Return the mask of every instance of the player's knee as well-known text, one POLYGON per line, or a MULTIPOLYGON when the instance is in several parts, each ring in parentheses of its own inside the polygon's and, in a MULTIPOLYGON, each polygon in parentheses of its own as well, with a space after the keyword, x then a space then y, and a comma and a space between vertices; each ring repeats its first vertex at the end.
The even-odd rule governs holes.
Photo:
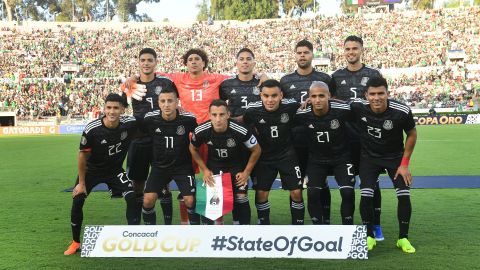
POLYGON ((354 199, 354 191, 353 187, 347 186, 342 186, 344 187, 340 187, 340 192, 342 199, 342 200, 347 201, 353 201, 354 199))
POLYGON ((307 190, 307 196, 310 201, 316 201, 320 199, 321 193, 321 189, 316 187, 308 187, 307 190))
POLYGON ((257 190, 259 191, 256 192, 255 199, 256 203, 262 203, 267 201, 268 199, 268 192, 264 191, 257 190))
POLYGON ((295 189, 297 190, 292 190, 290 191, 290 195, 292 199, 293 200, 299 202, 297 201, 302 201, 303 199, 302 194, 302 190, 300 189, 295 189))
POLYGON ((154 206, 157 199, 157 196, 153 193, 148 193, 144 194, 143 202, 143 206, 146 208, 152 208, 154 206))
POLYGON ((195 202, 194 197, 190 195, 191 196, 183 196, 184 201, 185 205, 187 208, 191 208, 194 207, 195 202))
POLYGON ((83 207, 84 201, 85 203, 86 195, 84 193, 76 195, 73 199, 73 205, 74 207, 77 206, 83 207))
POLYGON ((136 198, 134 191, 127 191, 123 193, 124 200, 125 199, 128 203, 128 201, 134 201, 136 198))

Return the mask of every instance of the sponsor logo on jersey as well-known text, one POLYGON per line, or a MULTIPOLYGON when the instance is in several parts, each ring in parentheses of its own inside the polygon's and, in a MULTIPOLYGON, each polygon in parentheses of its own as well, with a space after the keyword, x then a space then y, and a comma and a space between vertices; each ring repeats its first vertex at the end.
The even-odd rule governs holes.
POLYGON ((367 82, 369 81, 369 77, 362 77, 361 81, 361 85, 366 86, 367 82))
POLYGON ((264 124, 267 122, 263 119, 262 118, 259 122, 259 123, 264 124))
POLYGON ((292 84, 290 87, 290 89, 296 89, 295 85, 292 84))
POLYGON ((333 119, 330 123, 330 128, 332 129, 336 129, 340 127, 340 124, 338 120, 337 119, 333 119))
POLYGON ((287 113, 282 113, 281 115, 280 122, 283 123, 287 123, 289 121, 289 117, 287 113))
POLYGON ((346 83, 346 81, 344 80, 340 83, 343 85, 347 84, 346 83))
POLYGON ((86 145, 87 144, 87 140, 85 136, 82 136, 81 139, 81 143, 82 145, 86 145))
POLYGON ((383 127, 385 130, 389 130, 393 129, 393 122, 390 120, 385 120, 383 126, 383 127))
POLYGON ((309 128, 314 129, 314 127, 312 123, 311 125, 310 123, 309 128))
POLYGON ((120 140, 123 140, 127 138, 128 134, 128 132, 126 131, 124 131, 121 133, 120 140))
POLYGON ((210 140, 209 142, 208 140, 207 145, 213 145, 213 144, 210 140))
POLYGON ((254 95, 259 95, 260 93, 260 92, 259 88, 255 86, 254 88, 253 86, 253 91, 252 91, 254 95))
POLYGON ((155 90, 155 94, 158 95, 162 92, 163 89, 162 86, 156 86, 154 92, 155 90))
POLYGON ((185 129, 183 125, 181 125, 177 127, 177 132, 176 130, 177 135, 184 135, 185 133, 185 129))
POLYGON ((366 117, 362 117, 361 119, 362 121, 367 122, 367 121, 366 117))
POLYGON ((227 139, 227 147, 230 147, 231 148, 236 146, 235 140, 231 138, 227 139))
POLYGON ((101 142, 101 144, 107 144, 107 142, 104 138, 101 142))
POLYGON ((229 93, 234 94, 236 94, 236 90, 234 89, 229 93))
POLYGON ((157 133, 161 133, 161 129, 159 128, 158 128, 154 131, 157 133))

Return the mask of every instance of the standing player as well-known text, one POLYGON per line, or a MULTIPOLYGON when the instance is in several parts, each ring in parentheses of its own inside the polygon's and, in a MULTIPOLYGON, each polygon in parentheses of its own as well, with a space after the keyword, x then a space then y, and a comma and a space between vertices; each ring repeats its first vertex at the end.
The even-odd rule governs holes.
MULTIPOLYGON (((202 49, 189 49, 183 56, 183 63, 187 68, 187 72, 170 73, 157 73, 161 76, 166 76, 173 80, 178 89, 179 97, 181 101, 181 107, 186 110, 193 113, 196 116, 198 123, 202 123, 208 120, 208 112, 209 104, 214 100, 219 98, 219 86, 224 80, 230 77, 229 75, 215 74, 205 72, 209 62, 207 54, 202 49)), ((141 99, 144 94, 144 90, 133 85, 132 87, 132 92, 141 99)), ((203 148, 201 151, 203 159, 207 158, 206 148, 203 148)), ((263 75, 261 79, 265 80, 267 76, 263 75)))
POLYGON ((290 131, 293 125, 293 119, 300 104, 292 100, 282 100, 283 96, 280 83, 275 80, 268 80, 263 83, 261 91, 261 101, 250 104, 243 117, 244 122, 248 125, 253 125, 257 131, 257 137, 262 149, 262 154, 255 168, 254 179, 254 184, 256 191, 255 201, 256 205, 259 224, 266 225, 270 224, 270 205, 268 201, 269 192, 274 181, 278 173, 280 173, 283 188, 290 191, 290 196, 291 200, 290 207, 292 219, 292 224, 299 225, 303 225, 305 209, 302 194, 302 179, 297 157, 293 145, 290 131))
MULTIPOLYGON (((155 76, 155 72, 157 64, 157 55, 154 49, 148 48, 143 48, 139 54, 139 62, 140 76, 136 82, 135 85, 144 90, 141 97, 134 97, 132 101, 133 115, 141 125, 145 115, 149 112, 154 111, 159 109, 158 104, 158 96, 160 92, 166 89, 177 91, 174 83, 168 78, 159 76, 155 76)), ((143 199, 143 192, 146 180, 149 172, 150 164, 152 157, 152 138, 146 134, 141 134, 137 139, 133 140, 128 153, 127 162, 127 171, 130 179, 134 180, 135 186, 135 190, 137 198, 137 206, 135 210, 136 216, 140 219, 142 211, 143 199)), ((169 226, 172 222, 172 195, 167 187, 160 195, 160 201, 164 216, 164 223, 169 226)), ((131 91, 126 95, 130 95, 131 91)))
POLYGON ((385 169, 392 180, 398 199, 398 207, 399 238, 397 246, 407 253, 414 253, 415 249, 408 240, 409 225, 412 211, 410 199, 410 188, 412 181, 412 177, 408 168, 410 158, 413 152, 417 136, 414 119, 408 106, 393 100, 388 100, 388 86, 385 78, 373 77, 367 83, 366 100, 357 99, 351 104, 351 108, 355 115, 355 120, 359 128, 362 145, 359 173, 361 181, 361 196, 360 209, 363 222, 367 227, 367 242, 368 250, 372 250, 376 244, 373 231, 373 216, 374 212, 373 197, 374 187, 380 171, 385 169), (404 145, 403 132, 407 135, 404 145))
POLYGON ((126 217, 129 225, 136 225, 140 223, 140 219, 136 217, 134 212, 135 204, 135 196, 133 190, 133 184, 128 177, 122 167, 125 158, 132 138, 136 131, 136 119, 132 117, 120 116, 124 113, 127 101, 117 94, 110 94, 106 97, 104 111, 105 116, 100 119, 97 119, 87 124, 83 132, 80 143, 80 151, 78 157, 78 177, 74 188, 72 194, 73 199, 71 211, 71 225, 73 240, 63 255, 71 255, 76 253, 80 248, 80 233, 83 220, 83 207, 86 197, 97 184, 106 183, 111 191, 117 193, 121 193, 127 202, 126 217))
POLYGON ((351 120, 351 113, 349 105, 339 101, 329 100, 330 96, 328 85, 323 82, 314 81, 310 87, 309 94, 309 99, 312 105, 305 110, 299 110, 295 117, 295 123, 303 127, 306 132, 309 153, 307 171, 307 175, 309 180, 307 184, 308 206, 308 210, 314 224, 321 224, 322 216, 322 208, 319 202, 321 189, 327 187, 326 178, 332 170, 339 187, 340 193, 342 198, 341 209, 342 225, 353 225, 353 216, 355 205, 354 194, 354 187, 355 181, 354 174, 354 170, 349 149, 349 145, 346 139, 346 128, 345 123, 351 120))
MULTIPOLYGON (((260 92, 259 88, 260 80, 255 76, 253 71, 256 64, 254 54, 249 48, 243 48, 236 54, 236 66, 238 70, 238 75, 227 79, 220 84, 220 99, 224 100, 227 102, 231 117, 240 121, 249 103, 253 102, 260 101, 260 92)), ((237 212, 238 208, 234 208, 232 215, 234 224, 239 224, 237 212)), ((245 156, 247 160, 251 152, 242 150, 245 156)))
MULTIPOLYGON (((280 81, 285 99, 294 99, 298 102, 303 104, 307 99, 310 86, 315 81, 320 81, 330 85, 331 78, 328 74, 315 70, 312 65, 313 56, 313 44, 306 40, 300 40, 295 47, 295 59, 298 67, 295 71, 282 77, 280 81)), ((292 130, 293 134, 293 140, 302 174, 304 177, 306 171, 308 159, 308 150, 306 146, 307 138, 305 135, 305 131, 302 126, 297 126, 292 130)), ((315 201, 319 202, 322 208, 322 217, 319 221, 315 221, 316 224, 330 224, 330 213, 331 195, 328 185, 321 186, 315 196, 319 196, 315 201)))
POLYGON ((199 216, 194 212, 195 208, 195 177, 192 165, 192 159, 188 148, 190 143, 189 137, 197 125, 195 117, 192 113, 178 111, 178 99, 177 92, 173 89, 164 88, 160 93, 158 99, 160 110, 155 111, 145 114, 144 127, 153 139, 153 149, 152 168, 145 186, 145 191, 143 207, 143 217, 146 225, 152 225, 156 224, 156 216, 154 208, 156 200, 163 190, 167 188, 173 178, 183 196, 191 225, 199 225, 199 216))
POLYGON ((261 150, 254 135, 245 127, 232 120, 229 120, 230 116, 226 102, 222 100, 214 100, 210 105, 209 113, 210 120, 198 126, 195 130, 190 147, 190 151, 193 158, 203 172, 203 177, 205 184, 214 185, 213 175, 228 171, 231 175, 234 194, 234 209, 237 213, 238 219, 240 225, 246 225, 250 224, 251 211, 247 194, 249 176, 260 156, 261 150), (199 147, 205 143, 208 147, 208 161, 206 162, 202 159, 199 153, 199 147), (244 147, 251 152, 247 163, 243 154, 244 147))
MULTIPOLYGON (((376 69, 371 68, 362 63, 361 60, 363 53, 363 41, 360 37, 354 36, 348 36, 344 42, 344 56, 347 62, 347 66, 334 72, 332 76, 331 93, 333 97, 347 102, 357 98, 364 98, 366 89, 367 82, 374 77, 381 77, 380 72, 376 69)), ((379 181, 377 181, 375 186, 374 197, 375 212, 374 223, 374 231, 376 240, 380 241, 384 240, 382 230, 380 225, 381 205, 381 192, 379 186, 379 181)), ((352 159, 357 169, 360 157, 360 144, 359 131, 355 124, 348 124, 350 141, 351 141, 352 159)))
POLYGON ((244 113, 247 108, 249 103, 260 101, 260 91, 258 87, 260 82, 260 80, 254 76, 255 58, 254 54, 249 48, 243 48, 237 53, 236 60, 236 66, 238 70, 238 75, 224 80, 220 86, 220 99, 224 100, 227 102, 231 117, 238 120, 244 113))

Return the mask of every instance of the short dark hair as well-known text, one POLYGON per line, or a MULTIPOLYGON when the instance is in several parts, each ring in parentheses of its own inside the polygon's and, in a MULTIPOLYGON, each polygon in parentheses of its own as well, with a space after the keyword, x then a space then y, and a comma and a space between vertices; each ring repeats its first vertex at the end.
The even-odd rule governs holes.
POLYGON ((212 101, 209 106, 209 112, 211 108, 211 107, 215 106, 216 107, 224 106, 227 110, 228 112, 228 106, 226 102, 226 101, 220 99, 216 99, 212 101))
POLYGON ((295 48, 295 52, 299 47, 306 47, 311 51, 313 52, 313 44, 307 40, 305 39, 300 41, 296 44, 295 48))
POLYGON ((159 94, 159 95, 162 94, 172 93, 177 97, 175 98, 179 98, 179 94, 177 89, 173 87, 168 87, 166 88, 162 88, 162 89, 159 94))
POLYGON ((280 89, 281 92, 282 90, 280 82, 274 79, 269 79, 265 81, 264 81, 261 86, 261 90, 263 90, 264 87, 270 87, 268 88, 277 87, 280 89))
POLYGON ((139 53, 138 57, 140 58, 143 54, 149 54, 153 55, 156 60, 157 56, 157 55, 154 49, 150 48, 143 48, 139 53))
POLYGON ((109 93, 105 99, 105 104, 108 102, 116 102, 120 103, 123 107, 128 107, 128 103, 127 100, 126 95, 124 95, 120 96, 119 94, 115 93, 109 93))
POLYGON ((248 48, 243 48, 239 50, 236 56, 238 58, 241 53, 246 52, 250 54, 251 54, 252 58, 255 58, 255 56, 253 52, 254 51, 252 51, 248 48))
POLYGON ((360 43, 363 48, 363 39, 360 37, 353 35, 351 35, 347 37, 344 42, 344 46, 347 42, 351 41, 349 42, 356 42, 360 43))
POLYGON ((373 77, 369 79, 366 85, 367 86, 367 90, 368 92, 368 88, 373 87, 379 87, 384 86, 388 92, 388 84, 386 79, 382 77, 373 77))
POLYGON ((194 48, 187 51, 183 56, 183 61, 184 65, 187 65, 189 55, 196 54, 200 56, 201 58, 205 63, 205 65, 203 69, 206 69, 208 65, 209 59, 208 61, 208 57, 205 51, 201 50, 203 49, 194 48))

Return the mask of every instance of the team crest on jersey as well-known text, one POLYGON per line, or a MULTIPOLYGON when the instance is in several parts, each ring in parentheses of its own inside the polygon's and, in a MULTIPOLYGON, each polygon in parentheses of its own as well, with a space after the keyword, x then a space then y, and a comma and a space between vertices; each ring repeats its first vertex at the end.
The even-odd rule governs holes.
POLYGON ((162 86, 156 86, 155 90, 155 94, 158 95, 162 92, 163 89, 162 86))
POLYGON ((367 82, 369 81, 369 77, 362 77, 361 81, 361 85, 366 86, 367 82))
POLYGON ((227 139, 227 147, 230 147, 231 148, 236 146, 235 140, 231 138, 227 139))
POLYGON ((281 120, 280 118, 281 123, 287 123, 289 121, 289 117, 287 113, 283 113, 282 115, 281 113, 281 120))
POLYGON ((383 126, 383 127, 385 130, 389 130, 393 129, 393 124, 391 120, 385 120, 383 126))
POLYGON ((179 135, 184 135, 185 133, 185 129, 183 125, 181 125, 177 127, 177 129, 176 134, 179 135))
POLYGON ((87 144, 87 140, 85 136, 82 136, 81 139, 81 143, 82 145, 86 145, 87 144))
POLYGON ((127 138, 128 134, 128 132, 127 131, 123 131, 121 134, 120 139, 123 140, 127 138))
POLYGON ((260 93, 260 92, 259 88, 255 86, 254 88, 253 86, 253 91, 251 92, 255 95, 259 95, 260 93))
POLYGON ((209 86, 209 81, 207 80, 206 79, 203 83, 203 87, 206 88, 209 86))
POLYGON ((332 129, 336 129, 340 127, 340 124, 338 120, 337 119, 333 119, 330 123, 330 128, 332 129))

